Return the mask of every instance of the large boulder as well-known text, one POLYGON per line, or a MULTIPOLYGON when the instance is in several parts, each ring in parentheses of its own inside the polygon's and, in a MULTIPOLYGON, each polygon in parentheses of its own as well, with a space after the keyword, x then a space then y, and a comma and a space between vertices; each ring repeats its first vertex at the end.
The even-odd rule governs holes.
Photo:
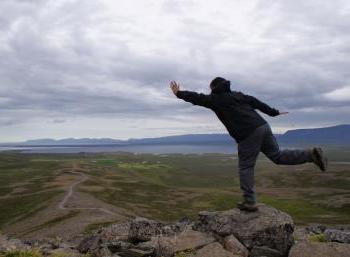
POLYGON ((139 248, 143 248, 147 246, 154 249, 157 256, 173 256, 175 253, 190 250, 195 250, 200 248, 215 241, 215 238, 207 234, 198 231, 194 231, 191 226, 187 226, 183 231, 177 234, 168 236, 164 235, 160 235, 153 237, 150 241, 142 243, 138 245, 139 248))
POLYGON ((350 231, 344 231, 336 229, 326 229, 324 233, 327 241, 343 243, 347 243, 350 244, 350 231))
POLYGON ((149 241, 153 237, 158 235, 162 235, 167 236, 174 235, 183 231, 189 221, 180 221, 176 223, 172 224, 165 224, 161 222, 156 221, 141 217, 138 217, 131 221, 131 222, 128 236, 129 240, 136 241, 149 241))
POLYGON ((236 255, 238 255, 244 257, 248 257, 249 253, 249 252, 245 246, 233 235, 230 235, 224 238, 222 243, 225 249, 236 255))
MULTIPOLYGON (((110 255, 131 256, 152 256, 163 248, 168 252, 173 252, 173 242, 175 241, 179 244, 182 238, 188 234, 186 233, 182 233, 189 221, 182 221, 171 224, 167 224, 145 218, 138 217, 129 222, 114 224, 103 228, 85 237, 80 243, 77 248, 81 253, 90 253, 91 256, 95 257, 105 257, 110 255)), ((196 242, 194 237, 192 238, 187 238, 187 240, 192 240, 192 242, 196 242)), ((200 232, 194 231, 194 233, 201 234, 200 232)))
POLYGON ((259 204, 259 210, 256 212, 245 212, 238 209, 233 209, 226 211, 221 211, 211 212, 205 211, 199 213, 199 218, 194 227, 195 230, 197 230, 208 233, 212 233, 218 236, 224 237, 232 234, 250 250, 256 247, 265 247, 265 249, 270 249, 276 257, 276 251, 282 256, 286 256, 293 243, 292 235, 294 230, 294 224, 292 218, 287 214, 267 205, 259 204))
POLYGON ((81 253, 89 253, 93 256, 106 256, 110 253, 115 249, 123 248, 124 249, 128 248, 130 244, 126 242, 122 242, 129 238, 130 222, 126 222, 122 223, 119 223, 111 225, 107 227, 102 228, 88 235, 84 238, 82 240, 77 247, 77 250, 81 253))
POLYGON ((350 255, 350 244, 345 244, 332 242, 328 243, 312 242, 311 242, 306 241, 295 244, 291 249, 289 255, 289 257, 341 257, 349 257, 350 255))
POLYGON ((129 239, 133 240, 134 241, 149 241, 152 237, 153 236, 157 235, 162 234, 162 232, 164 225, 163 223, 152 220, 150 220, 146 218, 138 217, 131 222, 129 233, 129 239))

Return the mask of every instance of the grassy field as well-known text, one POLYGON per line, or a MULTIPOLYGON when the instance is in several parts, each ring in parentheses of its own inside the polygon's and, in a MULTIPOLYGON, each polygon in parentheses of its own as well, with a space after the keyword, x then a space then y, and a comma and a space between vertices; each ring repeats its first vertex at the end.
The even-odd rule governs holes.
MULTIPOLYGON (((184 155, 180 154, 160 155, 123 153, 107 154, 36 154, 0 153, 0 228, 24 219, 47 207, 54 197, 63 193, 62 188, 51 183, 56 177, 62 175, 62 170, 77 165, 90 177, 78 189, 110 204, 123 208, 138 215, 167 221, 171 221, 186 217, 193 219, 200 210, 221 210, 233 208, 240 199, 240 195, 236 156, 222 154, 184 155)), ((307 223, 350 224, 350 163, 350 156, 346 149, 330 149, 326 152, 330 158, 329 172, 325 173, 320 172, 311 164, 296 166, 277 166, 262 156, 259 160, 256 169, 256 184, 259 202, 267 203, 291 214, 296 223, 303 224, 307 223)), ((70 218, 71 214, 55 219, 55 224, 70 218)), ((35 228, 42 228, 39 224, 35 228)))
MULTIPOLYGON (((90 176, 95 176, 95 179, 85 182, 85 190, 88 191, 89 186, 105 185, 98 191, 90 192, 98 198, 115 205, 126 206, 140 215, 165 220, 172 220, 184 217, 194 218, 199 210, 221 210, 231 208, 240 200, 239 180, 237 175, 237 160, 234 156, 219 154, 191 155, 131 155, 109 156, 81 161, 81 165, 88 169, 90 176)), ((297 223, 321 222, 326 223, 350 223, 350 165, 345 163, 330 163, 329 173, 323 173, 319 171, 311 164, 296 166, 277 166, 262 157, 259 161, 256 168, 256 182, 259 202, 270 204, 291 214, 297 223)), ((332 161, 332 156, 338 156, 334 149, 328 153, 332 161)), ((336 159, 346 163, 347 159, 336 159)))
POLYGON ((13 153, 2 153, 0 156, 0 226, 15 222, 24 219, 29 216, 33 215, 38 211, 46 207, 52 197, 62 192, 54 187, 51 188, 46 186, 56 175, 57 170, 62 164, 59 162, 48 159, 37 159, 30 156, 13 153))

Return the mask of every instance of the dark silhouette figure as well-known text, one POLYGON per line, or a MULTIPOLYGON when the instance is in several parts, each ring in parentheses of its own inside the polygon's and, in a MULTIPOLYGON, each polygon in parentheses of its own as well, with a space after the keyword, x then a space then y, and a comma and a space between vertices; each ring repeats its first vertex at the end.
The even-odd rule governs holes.
POLYGON ((216 77, 210 84, 211 92, 209 95, 195 92, 180 90, 180 86, 174 81, 170 83, 170 88, 177 97, 193 104, 208 108, 215 112, 216 115, 226 128, 229 133, 236 141, 238 145, 240 187, 243 193, 243 202, 236 204, 238 208, 248 211, 255 211, 257 210, 254 186, 254 169, 257 158, 261 151, 272 161, 277 164, 292 165, 300 164, 308 162, 313 162, 324 172, 327 166, 327 160, 321 148, 317 147, 310 149, 280 150, 279 146, 273 134, 269 125, 266 121, 256 110, 258 110, 270 116, 274 117, 280 115, 288 114, 288 112, 282 112, 269 106, 252 96, 246 95, 241 92, 231 91, 230 86, 230 81, 220 77, 216 77))

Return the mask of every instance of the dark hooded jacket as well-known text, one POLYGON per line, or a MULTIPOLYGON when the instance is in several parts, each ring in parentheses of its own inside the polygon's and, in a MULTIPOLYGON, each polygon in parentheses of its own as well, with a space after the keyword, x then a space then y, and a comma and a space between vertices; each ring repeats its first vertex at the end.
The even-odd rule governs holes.
POLYGON ((279 115, 279 111, 271 107, 252 96, 246 95, 240 92, 232 91, 231 92, 229 83, 223 83, 212 90, 211 94, 208 95, 189 91, 177 91, 177 97, 193 104, 205 107, 213 110, 219 119, 224 125, 230 134, 238 143, 248 136, 258 127, 266 123, 266 121, 257 113, 256 109, 270 116, 275 116, 279 115))

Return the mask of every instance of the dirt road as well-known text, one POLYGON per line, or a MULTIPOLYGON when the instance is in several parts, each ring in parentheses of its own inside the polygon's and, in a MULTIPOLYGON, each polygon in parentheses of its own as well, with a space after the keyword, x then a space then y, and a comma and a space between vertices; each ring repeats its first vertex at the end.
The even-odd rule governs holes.
POLYGON ((70 173, 75 174, 80 176, 80 179, 71 184, 68 189, 63 199, 57 204, 58 209, 65 210, 97 210, 105 213, 111 215, 117 215, 117 213, 115 213, 104 208, 100 208, 82 207, 66 207, 67 202, 68 202, 74 193, 77 186, 82 183, 89 179, 89 178, 86 174, 85 175, 81 169, 75 168, 78 166, 74 165, 70 173))

